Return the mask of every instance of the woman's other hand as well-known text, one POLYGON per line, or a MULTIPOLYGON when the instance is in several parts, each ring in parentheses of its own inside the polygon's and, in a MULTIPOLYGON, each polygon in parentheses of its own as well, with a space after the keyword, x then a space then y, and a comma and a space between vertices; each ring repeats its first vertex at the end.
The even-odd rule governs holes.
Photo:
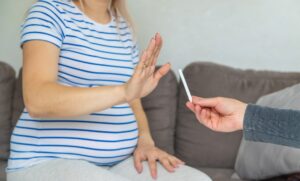
POLYGON ((202 98, 193 96, 193 100, 192 103, 187 101, 186 106, 192 111, 193 111, 198 121, 207 127, 214 131, 223 132, 231 132, 243 129, 243 125, 244 115, 246 110, 247 104, 234 99, 225 98, 221 97, 213 98, 202 98))
POLYGON ((142 53, 140 60, 131 79, 125 84, 125 90, 126 100, 129 102, 137 98, 145 97, 155 89, 159 81, 163 76, 167 74, 170 69, 170 64, 166 64, 156 71, 155 72, 155 68, 160 51, 162 47, 162 40, 161 36, 157 33, 154 38, 151 39, 147 49, 142 53))
POLYGON ((157 161, 159 161, 166 170, 170 172, 174 172, 176 168, 180 167, 178 166, 184 164, 184 162, 162 150, 156 147, 151 139, 144 138, 140 138, 138 144, 138 145, 134 153, 134 162, 135 168, 139 174, 143 171, 143 166, 142 161, 147 161, 149 165, 150 172, 153 179, 157 179, 157 161))

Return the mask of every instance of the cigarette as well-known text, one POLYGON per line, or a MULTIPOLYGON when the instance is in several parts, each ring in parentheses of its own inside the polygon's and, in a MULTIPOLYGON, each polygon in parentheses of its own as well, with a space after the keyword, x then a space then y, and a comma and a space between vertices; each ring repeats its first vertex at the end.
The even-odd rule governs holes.
POLYGON ((190 102, 192 102, 192 97, 186 82, 185 78, 181 69, 179 69, 179 74, 182 81, 187 95, 190 102))

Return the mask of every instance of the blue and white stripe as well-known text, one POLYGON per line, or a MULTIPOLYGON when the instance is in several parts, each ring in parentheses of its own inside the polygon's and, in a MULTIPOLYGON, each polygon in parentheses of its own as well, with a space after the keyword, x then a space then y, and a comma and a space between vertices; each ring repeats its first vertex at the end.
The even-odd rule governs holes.
MULTIPOLYGON (((72 1, 68 0, 40 0, 32 6, 24 23, 21 29, 21 45, 29 41, 36 40, 45 41, 54 45, 60 49, 58 65, 58 83, 68 86, 79 87, 91 87, 100 86, 119 85, 128 81, 133 74, 134 68, 138 61, 138 50, 136 44, 134 43, 132 33, 125 20, 122 18, 117 26, 114 16, 109 24, 104 25, 97 23, 86 16, 78 9, 72 1)), ((12 171, 24 168, 49 160, 58 158, 75 159, 83 159, 95 164, 100 165, 110 166, 118 163, 131 155, 136 146, 138 135, 138 129, 135 117, 132 110, 128 104, 122 104, 103 111, 77 117, 67 118, 37 119, 31 117, 25 108, 13 132, 11 140, 11 151, 7 171, 12 171)))

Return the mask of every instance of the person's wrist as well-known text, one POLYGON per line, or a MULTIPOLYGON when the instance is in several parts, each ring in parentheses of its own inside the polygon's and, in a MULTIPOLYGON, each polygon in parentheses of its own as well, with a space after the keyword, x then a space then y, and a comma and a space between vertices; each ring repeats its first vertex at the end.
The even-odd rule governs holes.
POLYGON ((139 145, 148 145, 155 146, 155 144, 154 140, 153 140, 151 135, 149 134, 151 133, 141 133, 143 134, 139 134, 138 146, 139 145))
POLYGON ((128 96, 128 90, 127 92, 128 87, 128 83, 124 83, 126 84, 120 85, 120 86, 122 97, 124 100, 124 101, 129 103, 130 102, 134 100, 136 98, 132 98, 129 94, 128 96))
POLYGON ((244 124, 244 120, 246 111, 248 104, 242 102, 241 104, 240 113, 240 117, 238 127, 239 130, 243 130, 244 124))
POLYGON ((122 102, 129 102, 129 98, 127 94, 127 90, 125 89, 127 89, 127 85, 125 84, 124 84, 117 86, 117 87, 119 95, 121 95, 122 102))

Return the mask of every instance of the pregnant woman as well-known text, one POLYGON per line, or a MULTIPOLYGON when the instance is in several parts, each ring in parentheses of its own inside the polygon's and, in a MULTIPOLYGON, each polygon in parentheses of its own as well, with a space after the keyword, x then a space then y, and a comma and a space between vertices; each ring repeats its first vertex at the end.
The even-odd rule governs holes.
POLYGON ((71 181, 116 180, 120 181, 131 180, 150 180, 157 177, 162 180, 210 180, 205 174, 184 165, 182 161, 156 147, 149 131, 148 122, 141 104, 140 98, 149 94, 157 85, 159 81, 170 69, 170 64, 165 64, 155 73, 155 67, 162 44, 162 39, 158 33, 152 38, 147 48, 140 57, 132 30, 132 24, 125 7, 125 0, 39 0, 30 9, 23 25, 21 33, 21 46, 23 50, 23 92, 25 104, 25 108, 13 132, 11 140, 11 149, 7 173, 8 181, 71 181))

